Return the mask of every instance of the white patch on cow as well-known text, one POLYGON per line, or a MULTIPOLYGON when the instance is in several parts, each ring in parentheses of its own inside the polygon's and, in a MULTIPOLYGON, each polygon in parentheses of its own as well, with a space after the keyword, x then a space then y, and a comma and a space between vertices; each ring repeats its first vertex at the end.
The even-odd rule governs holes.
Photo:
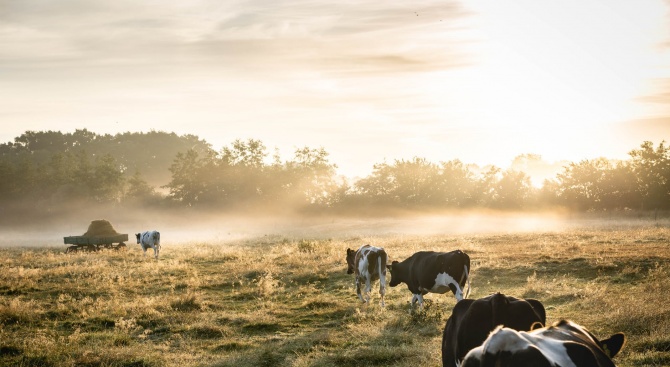
POLYGON ((455 296, 458 302, 463 299, 463 292, 460 286, 456 280, 446 272, 437 274, 434 286, 428 292, 443 294, 451 290, 449 287, 450 284, 455 286, 456 289, 455 296))

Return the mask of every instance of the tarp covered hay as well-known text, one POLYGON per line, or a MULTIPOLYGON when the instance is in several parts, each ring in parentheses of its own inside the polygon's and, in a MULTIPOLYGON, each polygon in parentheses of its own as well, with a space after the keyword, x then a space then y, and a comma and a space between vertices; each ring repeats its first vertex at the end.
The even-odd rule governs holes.
POLYGON ((87 232, 82 236, 90 237, 113 236, 120 235, 114 228, 110 222, 106 220, 95 220, 90 223, 87 232))

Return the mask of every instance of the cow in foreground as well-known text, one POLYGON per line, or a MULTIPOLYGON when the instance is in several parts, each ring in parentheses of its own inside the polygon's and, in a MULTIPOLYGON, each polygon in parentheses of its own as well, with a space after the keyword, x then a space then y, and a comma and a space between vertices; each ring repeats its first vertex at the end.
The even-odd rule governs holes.
POLYGON ((442 361, 443 367, 457 367, 469 351, 481 345, 492 331, 499 325, 520 331, 526 331, 531 330, 535 327, 542 328, 546 322, 546 310, 540 301, 533 299, 520 299, 499 293, 495 293, 489 296, 475 300, 469 299, 462 300, 455 305, 451 315, 447 321, 444 329, 442 343, 442 361))
POLYGON ((158 259, 161 246, 160 243, 160 234, 157 230, 148 231, 139 233, 136 233, 137 244, 140 244, 144 252, 144 256, 146 256, 147 249, 152 248, 154 251, 154 255, 155 259, 158 259))
POLYGON ((385 304, 384 299, 386 287, 386 279, 387 254, 383 248, 367 245, 363 245, 356 252, 352 249, 347 249, 347 254, 346 258, 348 266, 347 274, 355 273, 355 277, 356 293, 361 301, 368 304, 370 299, 371 283, 376 280, 380 280, 380 288, 379 292, 381 297, 380 305, 384 308, 385 304), (365 287, 362 295, 361 288, 364 281, 365 287))
POLYGON ((468 297, 463 291, 466 281, 468 285, 468 293, 470 289, 469 281, 470 259, 468 255, 459 250, 449 252, 442 252, 424 251, 418 252, 401 262, 394 261, 388 267, 391 273, 390 287, 394 287, 404 282, 413 295, 412 302, 413 307, 418 301, 419 307, 423 307, 423 296, 429 292, 443 294, 451 290, 458 301, 468 297))
POLYGON ((463 361, 461 367, 482 367, 486 366, 507 367, 553 367, 557 366, 588 367, 615 367, 612 359, 621 349, 626 341, 623 333, 618 333, 603 341, 599 340, 585 328, 571 321, 561 320, 553 325, 528 332, 499 327, 493 331, 482 345, 470 351, 463 361))

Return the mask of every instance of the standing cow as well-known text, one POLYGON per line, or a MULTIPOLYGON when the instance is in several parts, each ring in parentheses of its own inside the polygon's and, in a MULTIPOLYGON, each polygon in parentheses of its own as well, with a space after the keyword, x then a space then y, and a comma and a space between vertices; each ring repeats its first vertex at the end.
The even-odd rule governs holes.
POLYGON ((394 287, 404 282, 412 293, 412 306, 418 301, 419 307, 423 307, 423 295, 430 293, 436 293, 443 294, 451 290, 458 301, 468 297, 470 288, 469 281, 470 259, 468 255, 459 250, 448 252, 442 252, 424 251, 418 252, 401 262, 394 261, 388 267, 391 273, 390 287, 394 287), (468 294, 463 295, 463 290, 467 280, 468 286, 468 294))
POLYGON ((160 243, 160 233, 155 230, 147 231, 139 233, 136 233, 137 244, 140 244, 144 252, 145 257, 148 248, 152 248, 154 251, 154 255, 155 259, 158 259, 161 246, 160 243))
POLYGON ((346 258, 348 266, 348 274, 355 273, 355 277, 356 293, 361 301, 368 304, 370 299, 371 282, 380 279, 380 285, 381 307, 385 306, 384 300, 386 285, 385 276, 386 278, 386 270, 387 254, 383 248, 367 245, 363 245, 356 251, 347 248, 347 254, 346 258), (365 282, 365 287, 362 295, 361 288, 363 282, 365 282))
POLYGON ((457 367, 469 351, 481 345, 492 331, 499 325, 520 331, 527 331, 537 327, 543 327, 546 322, 546 314, 544 306, 540 301, 533 299, 520 299, 499 293, 475 300, 466 299, 457 303, 454 307, 451 315, 447 321, 443 332, 442 349, 442 359, 443 367, 457 367))

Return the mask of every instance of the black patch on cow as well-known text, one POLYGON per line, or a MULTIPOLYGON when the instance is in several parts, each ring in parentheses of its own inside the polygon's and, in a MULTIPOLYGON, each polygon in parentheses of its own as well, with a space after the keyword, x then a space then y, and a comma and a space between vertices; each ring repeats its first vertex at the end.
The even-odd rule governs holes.
POLYGON ((582 366, 586 367, 589 366, 598 367, 615 366, 611 360, 602 360, 599 362, 594 353, 594 350, 581 342, 566 341, 563 344, 569 357, 573 362, 577 366, 581 367, 582 366))

